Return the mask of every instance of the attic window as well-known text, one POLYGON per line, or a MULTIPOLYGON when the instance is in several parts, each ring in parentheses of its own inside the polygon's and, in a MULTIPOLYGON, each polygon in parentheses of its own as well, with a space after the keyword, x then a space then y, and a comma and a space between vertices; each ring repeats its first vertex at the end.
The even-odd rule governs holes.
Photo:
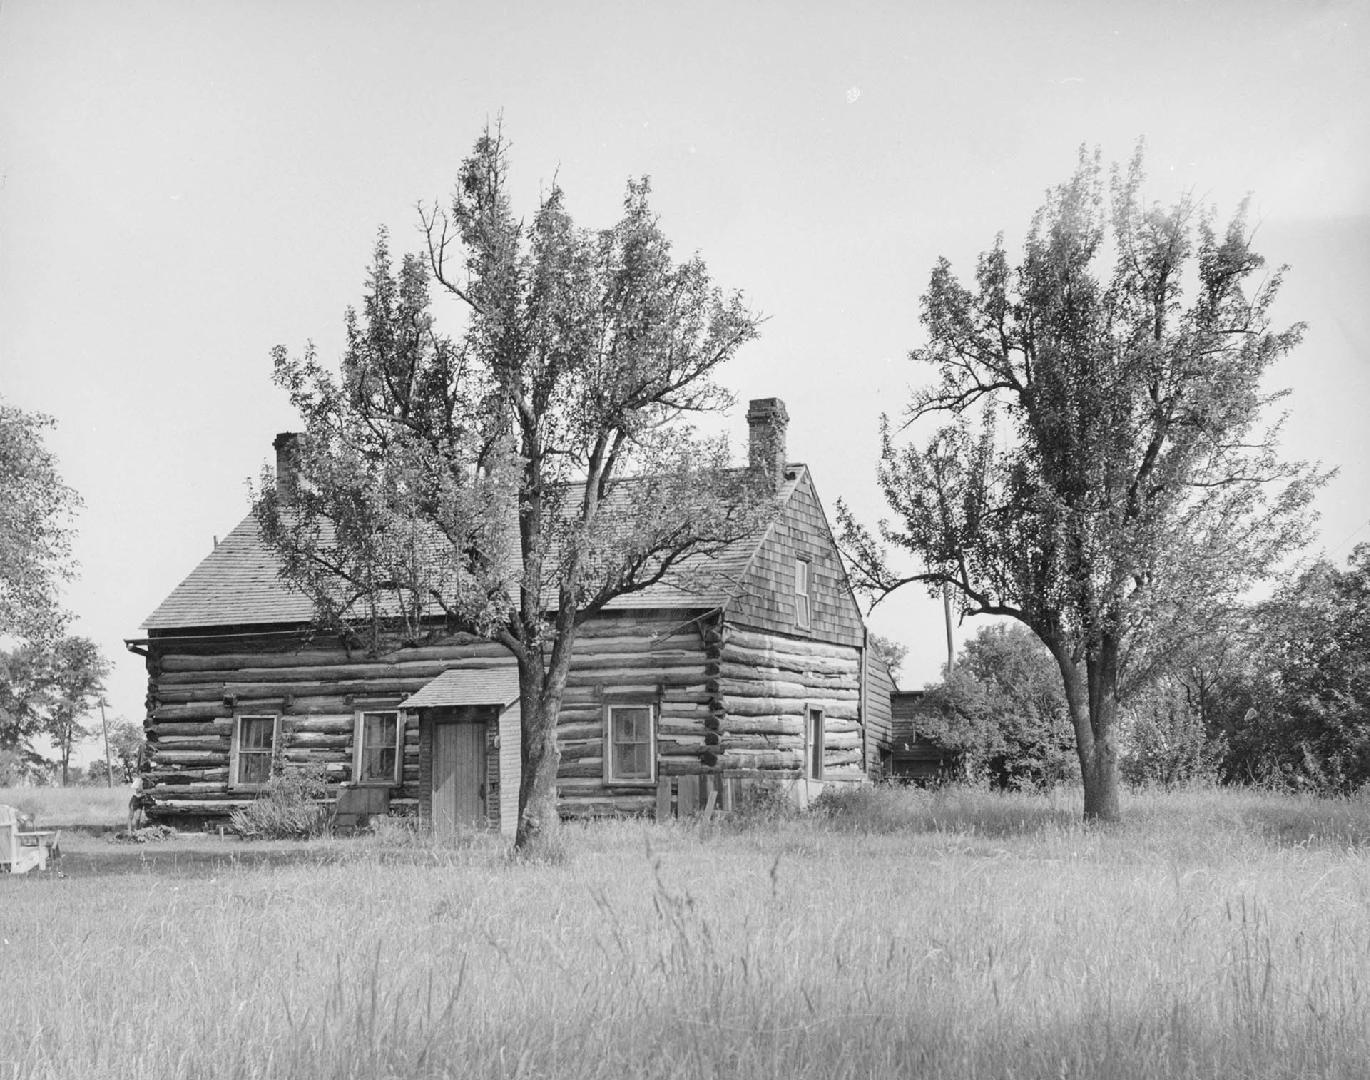
POLYGON ((358 713, 355 743, 356 753, 354 775, 356 783, 394 785, 400 783, 402 756, 403 725, 396 710, 358 713))
POLYGON ((796 626, 802 629, 809 629, 811 625, 811 610, 812 606, 811 593, 812 580, 810 563, 804 559, 795 559, 795 600, 796 626))

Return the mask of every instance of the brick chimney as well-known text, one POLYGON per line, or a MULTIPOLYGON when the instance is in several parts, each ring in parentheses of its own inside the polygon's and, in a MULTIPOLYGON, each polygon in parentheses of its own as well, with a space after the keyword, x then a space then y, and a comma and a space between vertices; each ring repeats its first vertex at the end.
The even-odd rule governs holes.
POLYGON ((278 434, 273 441, 276 457, 276 484, 278 496, 282 501, 292 501, 299 491, 299 457, 303 435, 297 432, 284 432, 278 434))
POLYGON ((789 417, 783 401, 778 398, 751 399, 746 416, 749 426, 749 467, 764 475, 773 489, 778 490, 784 480, 786 460, 786 433, 789 417))

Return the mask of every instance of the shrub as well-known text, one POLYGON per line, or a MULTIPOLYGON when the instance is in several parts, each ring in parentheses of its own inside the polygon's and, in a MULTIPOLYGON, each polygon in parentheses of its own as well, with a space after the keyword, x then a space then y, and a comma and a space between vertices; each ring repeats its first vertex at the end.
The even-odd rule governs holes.
POLYGON ((326 829, 328 810, 319 802, 327 796, 326 769, 321 763, 275 769, 260 798, 245 808, 231 812, 232 828, 244 839, 297 839, 316 837, 326 829))

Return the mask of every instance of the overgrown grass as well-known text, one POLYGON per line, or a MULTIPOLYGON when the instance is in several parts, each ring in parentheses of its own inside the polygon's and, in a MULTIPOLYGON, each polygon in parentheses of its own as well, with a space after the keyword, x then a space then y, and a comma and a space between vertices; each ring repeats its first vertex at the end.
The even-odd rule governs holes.
POLYGON ((35 815, 40 825, 122 827, 126 825, 128 805, 133 790, 127 784, 111 787, 82 785, 67 787, 0 787, 0 804, 13 806, 35 815))
POLYGON ((563 863, 511 862, 497 838, 472 836, 448 845, 405 832, 298 847, 302 860, 271 867, 207 863, 189 874, 153 870, 98 877, 0 879, 0 1015, 24 1037, 0 1041, 0 1077, 494 1076, 499 1077, 1363 1077, 1370 1071, 1370 804, 1224 792, 1133 795, 1123 827, 1084 828, 1074 798, 875 791, 807 816, 755 826, 610 822, 568 829, 563 863))

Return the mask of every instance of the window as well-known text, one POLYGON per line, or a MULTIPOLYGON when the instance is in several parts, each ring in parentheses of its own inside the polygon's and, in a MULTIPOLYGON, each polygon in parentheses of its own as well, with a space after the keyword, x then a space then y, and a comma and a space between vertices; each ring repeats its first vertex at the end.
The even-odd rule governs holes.
POLYGON ((401 776, 403 725, 396 710, 358 713, 355 743, 356 753, 354 768, 354 782, 392 785, 400 783, 401 776))
POLYGON ((805 774, 809 779, 822 780, 824 773, 824 715, 821 709, 810 708, 807 712, 805 735, 805 774))
POLYGON ((232 785, 238 787, 259 787, 266 784, 270 779, 277 736, 278 717, 274 715, 241 715, 236 718, 231 759, 232 785))
POLYGON ((801 559, 797 559, 795 565, 795 584, 796 624, 799 628, 808 629, 811 624, 811 567, 808 561, 801 559))
POLYGON ((653 783, 656 778, 655 709, 649 704, 610 705, 606 709, 606 726, 605 781, 624 783, 653 783))

